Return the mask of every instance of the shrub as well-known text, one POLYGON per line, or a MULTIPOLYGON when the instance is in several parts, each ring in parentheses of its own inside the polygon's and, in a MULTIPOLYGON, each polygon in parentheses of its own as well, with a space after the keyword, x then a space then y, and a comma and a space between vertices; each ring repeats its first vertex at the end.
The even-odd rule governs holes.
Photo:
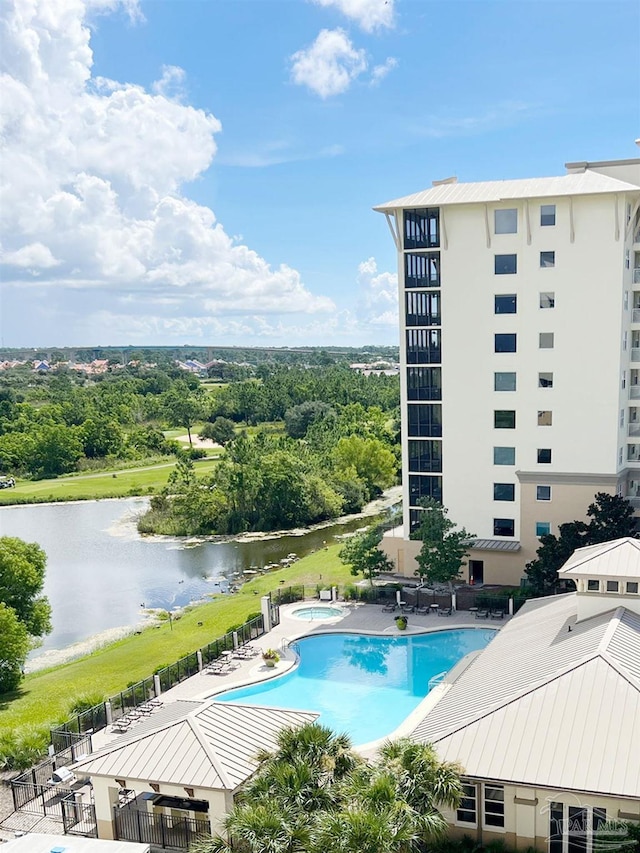
POLYGON ((0 770, 21 770, 30 767, 47 754, 49 739, 49 732, 47 726, 38 728, 26 728, 10 731, 3 731, 0 735, 0 770))
POLYGON ((105 700, 104 694, 96 692, 94 693, 79 694, 75 699, 73 699, 69 707, 69 715, 80 714, 94 707, 102 704, 105 700))

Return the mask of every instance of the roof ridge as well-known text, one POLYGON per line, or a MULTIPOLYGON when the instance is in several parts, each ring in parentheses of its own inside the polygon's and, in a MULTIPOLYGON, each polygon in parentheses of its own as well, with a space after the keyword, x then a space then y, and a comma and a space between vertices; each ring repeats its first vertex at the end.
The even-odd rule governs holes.
MULTIPOLYGON (((602 654, 595 651, 557 671, 550 677, 541 679, 536 683, 527 685, 519 691, 504 698, 493 706, 459 724, 454 728, 431 738, 431 741, 435 743, 451 736, 511 705, 528 695, 533 693, 562 678, 570 672, 578 669, 595 660, 601 659, 617 671, 622 676, 617 666, 613 666, 602 654)), ((640 690, 640 685, 630 682, 632 686, 640 690)), ((623 676, 629 682, 629 673, 623 676)))
POLYGON ((618 628, 622 620, 622 616, 624 612, 624 607, 618 606, 613 614, 596 650, 598 654, 600 654, 606 651, 610 642, 618 628))
POLYGON ((226 769, 208 741, 196 721, 196 717, 200 714, 211 709, 211 704, 207 704, 206 706, 193 712, 187 716, 186 720, 215 770, 217 772, 227 789, 233 790, 235 786, 232 784, 226 769))

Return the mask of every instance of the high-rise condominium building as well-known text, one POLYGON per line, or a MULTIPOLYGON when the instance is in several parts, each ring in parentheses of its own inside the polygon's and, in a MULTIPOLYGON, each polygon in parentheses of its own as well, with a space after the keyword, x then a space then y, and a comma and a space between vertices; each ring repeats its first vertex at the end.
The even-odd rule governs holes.
POLYGON ((596 492, 618 493, 640 504, 640 160, 568 163, 565 176, 475 183, 435 182, 431 188, 381 205, 375 209, 385 214, 398 252, 404 512, 404 528, 385 538, 385 548, 402 574, 413 575, 418 544, 408 539, 419 520, 421 498, 434 497, 449 509, 449 518, 476 536, 465 571, 472 582, 518 584, 526 563, 535 557, 541 534, 558 531, 559 524, 583 517, 596 492))

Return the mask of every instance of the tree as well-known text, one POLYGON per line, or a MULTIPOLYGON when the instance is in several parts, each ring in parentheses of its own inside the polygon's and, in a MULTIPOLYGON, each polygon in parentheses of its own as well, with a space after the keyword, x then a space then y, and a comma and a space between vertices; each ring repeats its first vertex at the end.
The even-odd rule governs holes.
POLYGON ((383 531, 381 527, 374 527, 361 534, 356 534, 348 539, 338 555, 343 564, 351 565, 351 574, 355 576, 362 573, 373 586, 373 579, 381 573, 393 570, 393 564, 378 547, 382 539, 383 531))
POLYGON ((370 439, 362 438, 356 435, 351 435, 340 438, 333 452, 333 458, 338 474, 351 469, 355 471, 359 479, 365 483, 371 498, 395 482, 397 463, 393 452, 379 439, 370 439))
POLYGON ((542 595, 554 593, 559 583, 558 572, 576 549, 625 537, 637 538, 633 508, 623 497, 600 492, 594 496, 594 502, 590 504, 587 510, 588 523, 579 520, 559 525, 559 535, 546 534, 541 537, 536 559, 526 565, 525 570, 529 583, 535 592, 542 595))
POLYGON ((82 457, 82 445, 75 429, 61 424, 47 424, 33 431, 34 440, 33 455, 29 466, 37 478, 42 478, 56 477, 61 474, 70 472, 75 469, 77 462, 82 457))
POLYGON ((303 438, 306 434, 308 429, 311 424, 325 419, 328 415, 335 415, 335 410, 328 404, 321 401, 315 400, 313 401, 307 401, 289 409, 285 413, 285 426, 287 434, 293 438, 303 438))
POLYGON ((43 588, 46 562, 45 552, 36 543, 28 543, 14 537, 0 537, 0 601, 12 610, 31 636, 39 637, 51 631, 50 617, 51 611, 48 599, 40 594, 43 588))
POLYGON ((205 423, 200 432, 200 437, 206 439, 210 439, 222 446, 224 446, 235 438, 235 425, 233 421, 222 416, 218 416, 213 423, 205 423))
POLYGON ((15 611, 0 601, 0 695, 16 689, 22 677, 22 670, 31 646, 28 632, 25 626, 17 617, 15 611))
POLYGON ((447 509, 431 498, 421 500, 420 526, 412 533, 411 538, 422 541, 421 549, 416 558, 419 567, 416 573, 430 583, 447 583, 451 592, 453 591, 453 582, 460 579, 460 570, 465 563, 464 558, 475 535, 467 532, 465 528, 455 529, 456 525, 447 516, 447 509))
POLYGON ((191 432, 192 426, 202 417, 203 409, 200 397, 190 389, 185 380, 176 381, 172 388, 163 395, 163 407, 167 418, 172 425, 186 428, 188 435, 190 446, 193 446, 191 432))

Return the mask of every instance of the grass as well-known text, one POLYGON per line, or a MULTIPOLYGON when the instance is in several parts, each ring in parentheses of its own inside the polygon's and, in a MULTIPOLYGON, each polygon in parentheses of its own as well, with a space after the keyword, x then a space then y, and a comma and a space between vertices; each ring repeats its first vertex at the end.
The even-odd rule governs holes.
POLYGON ((156 669, 170 664, 221 636, 231 627, 244 622, 247 616, 260 610, 260 596, 281 586, 304 584, 314 589, 319 582, 323 585, 343 584, 353 579, 348 568, 339 561, 338 554, 341 545, 336 544, 308 556, 285 568, 257 577, 243 585, 237 595, 219 596, 209 603, 195 607, 173 622, 173 629, 167 621, 158 628, 149 627, 139 635, 132 635, 78 660, 50 669, 27 675, 17 693, 0 697, 0 729, 54 724, 67 718, 69 710, 77 696, 98 694, 107 698, 129 685, 151 675, 156 669))
MULTIPOLYGON (((176 462, 172 460, 134 469, 127 468, 122 470, 68 476, 36 481, 26 480, 18 481, 15 488, 0 490, 0 505, 72 500, 86 500, 150 494, 161 490, 167 482, 169 476, 176 462)), ((217 463, 217 458, 211 457, 194 462, 196 474, 202 475, 210 473, 217 463)))

